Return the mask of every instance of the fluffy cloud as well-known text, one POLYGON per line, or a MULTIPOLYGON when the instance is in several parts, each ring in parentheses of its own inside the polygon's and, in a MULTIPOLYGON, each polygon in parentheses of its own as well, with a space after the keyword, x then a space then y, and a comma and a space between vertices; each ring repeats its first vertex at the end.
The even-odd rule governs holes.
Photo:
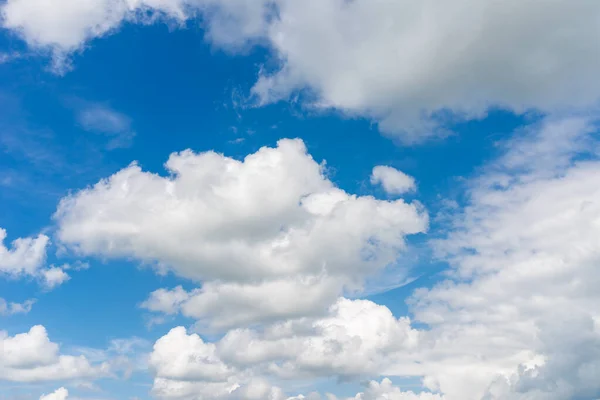
POLYGON ((422 393, 416 394, 410 391, 408 392, 403 391, 398 387, 394 386, 390 380, 385 377, 381 382, 373 381, 369 382, 365 391, 356 395, 356 396, 348 400, 444 400, 443 396, 437 394, 427 393, 422 393))
MULTIPOLYGON (((50 240, 48 236, 41 234, 36 237, 17 238, 11 244, 11 248, 6 247, 4 243, 7 234, 6 230, 0 228, 0 275, 5 275, 12 278, 31 277, 38 279, 47 289, 52 289, 68 280, 70 276, 60 267, 52 266, 48 268, 44 268, 47 250, 50 244, 50 240)), ((12 303, 8 308, 4 307, 4 312, 15 313, 27 311, 31 308, 31 304, 25 304, 26 308, 22 308, 17 304, 12 303)), ((0 315, 2 309, 0 306, 0 315)))
POLYGON ((30 312, 33 305, 36 301, 35 299, 30 299, 22 303, 7 302, 4 298, 0 298, 0 316, 4 316, 18 314, 25 314, 30 312))
POLYGON ((32 47, 52 51, 54 59, 54 67, 57 72, 63 72, 69 67, 68 54, 80 49, 87 41, 104 35, 115 30, 126 20, 144 23, 150 22, 157 17, 165 17, 172 20, 180 20, 185 17, 183 8, 186 1, 172 0, 62 0, 50 3, 44 0, 7 0, 1 9, 3 27, 14 31, 20 36, 32 47), (152 16, 145 14, 147 10, 152 16))
POLYGON ((44 284, 48 289, 52 289, 60 285, 70 279, 70 276, 60 267, 51 267, 42 271, 41 272, 44 284))
POLYGON ((268 398, 264 393, 271 393, 273 399, 279 399, 283 392, 264 383, 262 376, 266 374, 285 379, 313 378, 326 376, 355 377, 377 374, 395 359, 395 355, 408 354, 418 346, 420 333, 410 327, 410 321, 406 318, 396 319, 387 308, 365 300, 349 300, 341 298, 329 308, 328 316, 321 318, 299 318, 265 326, 260 329, 237 329, 229 331, 222 339, 215 343, 207 343, 196 334, 188 334, 183 327, 175 328, 156 342, 150 361, 156 377, 153 392, 160 397, 167 398, 202 399, 198 391, 218 391, 218 398, 268 398), (249 395, 258 392, 263 393, 262 397, 249 395))
POLYGON ((555 1, 540 7, 537 0, 484 1, 462 0, 440 5, 437 1, 383 0, 313 0, 305 1, 283 0, 63 0, 50 4, 43 0, 8 0, 2 8, 3 26, 16 32, 32 46, 52 49, 59 61, 88 41, 114 31, 125 21, 144 23, 165 19, 180 22, 201 16, 208 41, 229 49, 243 47, 251 42, 267 45, 281 64, 277 70, 262 70, 253 90, 261 105, 288 98, 294 92, 306 90, 311 106, 322 109, 335 108, 350 115, 371 118, 379 123, 381 130, 410 143, 432 135, 445 134, 444 124, 454 118, 480 118, 492 107, 502 107, 521 113, 529 109, 548 111, 567 108, 593 106, 600 96, 600 86, 594 76, 600 65, 597 18, 600 14, 600 5, 590 1, 565 2, 555 1))
POLYGON ((0 272, 10 276, 31 275, 36 275, 44 264, 46 257, 46 250, 49 244, 49 238, 45 235, 41 234, 36 237, 18 238, 13 241, 11 248, 7 248, 4 243, 7 235, 6 230, 0 228, 0 272))
POLYGON ((39 400, 65 400, 67 399, 69 394, 68 390, 63 387, 62 387, 51 393, 46 395, 42 395, 39 400))
POLYGON ((31 328, 29 332, 10 336, 4 331, 0 331, 0 380, 27 382, 60 380, 97 377, 108 375, 108 365, 93 365, 83 356, 73 356, 59 354, 59 346, 49 340, 46 330, 43 326, 38 325, 31 328))
POLYGON ((57 235, 61 242, 80 253, 108 257, 133 257, 144 262, 153 263, 182 277, 204 282, 202 288, 187 294, 181 290, 156 292, 144 305, 149 309, 171 313, 181 309, 187 315, 209 323, 215 329, 295 316, 321 314, 344 290, 360 290, 364 279, 396 261, 405 247, 405 236, 425 231, 428 222, 426 214, 418 203, 408 204, 401 200, 383 201, 367 196, 350 195, 339 189, 324 175, 323 167, 310 158, 301 140, 280 140, 276 148, 263 148, 239 161, 211 152, 196 154, 189 150, 171 155, 166 165, 171 176, 165 177, 145 172, 135 164, 87 189, 62 200, 55 216, 58 223, 57 235))
POLYGON ((402 172, 392 167, 386 166, 377 166, 373 168, 370 180, 373 185, 381 185, 386 192, 390 194, 395 194, 397 195, 416 190, 416 186, 414 178, 405 174, 402 172))
POLYGON ((600 244, 597 239, 600 216, 599 195, 600 164, 597 149, 590 140, 590 133, 595 131, 595 120, 574 117, 565 119, 548 119, 526 130, 506 145, 506 154, 491 164, 471 183, 468 207, 454 218, 454 228, 446 239, 435 243, 438 253, 453 264, 452 279, 429 289, 416 290, 411 301, 415 319, 430 326, 422 336, 424 345, 419 356, 422 360, 424 383, 432 389, 440 389, 450 399, 554 399, 596 398, 600 393, 598 382, 591 378, 597 371, 600 334, 598 313, 600 273, 596 267, 600 261, 600 244))

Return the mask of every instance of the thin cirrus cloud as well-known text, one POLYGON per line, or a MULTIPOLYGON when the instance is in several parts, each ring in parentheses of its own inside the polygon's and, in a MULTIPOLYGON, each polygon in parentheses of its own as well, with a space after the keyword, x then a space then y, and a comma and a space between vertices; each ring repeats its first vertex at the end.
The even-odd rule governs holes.
POLYGON ((8 302, 4 299, 0 297, 0 316, 8 316, 18 314, 26 314, 30 312, 32 308, 36 301, 35 299, 29 299, 22 303, 8 302))
POLYGON ((106 147, 109 150, 130 147, 136 134, 132 127, 132 121, 128 116, 100 103, 83 103, 76 112, 77 121, 82 128, 87 131, 105 136, 107 140, 106 147))
POLYGON ((92 39, 115 33, 123 22, 144 24, 166 21, 182 22, 201 19, 207 40, 230 51, 256 44, 266 44, 280 64, 276 69, 261 69, 251 92, 259 106, 287 99, 298 91, 307 91, 306 104, 316 110, 336 109, 349 115, 369 118, 378 123, 381 131, 406 143, 416 143, 433 136, 448 135, 448 124, 457 121, 484 117, 490 108, 504 108, 520 114, 532 110, 545 112, 594 106, 600 97, 600 86, 594 76, 600 64, 597 18, 600 14, 600 4, 591 1, 551 2, 541 7, 537 0, 484 1, 464 0, 441 4, 433 1, 311 0, 307 2, 284 0, 141 0, 62 0, 50 4, 42 0, 9 0, 2 6, 3 26, 17 34, 33 48, 46 49, 53 54, 55 64, 65 63, 70 53, 81 50, 92 39))

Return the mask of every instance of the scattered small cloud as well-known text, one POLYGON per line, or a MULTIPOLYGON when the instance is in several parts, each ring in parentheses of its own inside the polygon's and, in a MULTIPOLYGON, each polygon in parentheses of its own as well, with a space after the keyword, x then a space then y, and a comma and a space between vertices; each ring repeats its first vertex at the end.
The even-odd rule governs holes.
POLYGON ((0 316, 8 316, 18 314, 26 314, 30 312, 33 305, 36 301, 35 299, 29 299, 22 303, 7 302, 4 298, 0 298, 0 316))
POLYGON ((42 281, 45 288, 49 290, 53 289, 62 284, 70 279, 70 276, 60 267, 53 267, 55 266, 49 268, 42 271, 41 274, 42 281))
POLYGON ((87 103, 77 111, 77 120, 81 127, 86 131, 106 136, 107 140, 106 149, 111 150, 122 148, 126 148, 131 146, 136 133, 132 128, 132 121, 128 116, 113 109, 105 105, 97 103, 87 103))

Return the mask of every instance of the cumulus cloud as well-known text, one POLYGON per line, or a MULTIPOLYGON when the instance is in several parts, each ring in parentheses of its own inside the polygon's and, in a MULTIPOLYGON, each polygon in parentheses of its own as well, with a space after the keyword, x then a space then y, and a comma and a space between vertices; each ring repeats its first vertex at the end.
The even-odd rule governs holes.
POLYGON ((0 297, 0 316, 7 316, 17 314, 26 314, 30 312, 33 305, 36 301, 35 299, 29 299, 22 303, 8 302, 4 299, 0 297))
MULTIPOLYGON (((349 400, 425 400, 443 400, 445 397, 438 394, 426 393, 419 393, 417 394, 411 391, 403 391, 398 387, 393 385, 389 379, 385 378, 380 382, 374 381, 369 382, 365 391, 358 394, 354 397, 346 399, 349 400)), ((336 400, 334 398, 330 400, 336 400)))
POLYGON ((69 393, 67 389, 63 387, 61 387, 52 393, 44 395, 41 396, 39 400, 65 400, 69 397, 69 393))
POLYGON ((172 154, 165 166, 171 174, 166 177, 144 172, 136 163, 89 188, 62 200, 55 215, 58 226, 57 236, 62 243, 79 253, 112 258, 132 257, 144 262, 153 263, 182 277, 203 282, 202 287, 187 294, 181 289, 156 291, 143 306, 151 310, 173 313, 179 310, 215 328, 223 328, 291 317, 323 313, 344 290, 360 291, 365 277, 395 263, 406 246, 405 236, 426 231, 428 217, 419 202, 407 203, 402 200, 385 201, 366 196, 351 195, 337 188, 324 174, 323 167, 313 160, 301 140, 281 140, 275 148, 263 148, 239 161, 211 152, 197 154, 190 151, 172 154))
POLYGON ((27 332, 9 336, 7 332, 0 330, 0 380, 23 382, 31 382, 91 378, 108 375, 108 364, 93 365, 83 356, 63 355, 59 353, 59 345, 49 340, 46 330, 43 326, 38 325, 33 327, 27 332))
MULTIPOLYGON (((600 347, 600 316, 597 311, 599 275, 596 267, 600 253, 596 230, 600 216, 597 205, 600 165, 597 148, 588 141, 596 123, 587 116, 544 120, 519 132, 515 138, 501 145, 506 151, 470 181, 467 206, 452 218, 452 229, 446 238, 432 242, 439 256, 451 263, 448 279, 428 289, 416 289, 409 302, 414 321, 427 327, 420 329, 407 318, 395 318, 387 308, 364 300, 338 299, 324 316, 296 317, 251 328, 231 329, 219 340, 211 344, 179 327, 158 341, 153 354, 155 377, 153 393, 160 398, 201 399, 204 393, 223 399, 248 398, 294 399, 269 383, 270 378, 279 381, 333 377, 348 379, 376 375, 420 377, 425 388, 433 392, 413 393, 394 388, 389 381, 372 382, 354 399, 431 399, 470 400, 581 399, 596 398, 600 393, 597 376, 600 347)), ((163 311, 184 310, 196 293, 176 288, 172 293, 164 291, 153 294, 148 304, 163 311)))
POLYGON ((430 343, 422 349, 424 383, 430 388, 439 389, 451 399, 535 399, 597 398, 600 387, 590 376, 597 367, 598 342, 600 338, 597 287, 600 277, 597 267, 600 254, 597 229, 600 212, 598 205, 599 153, 589 140, 597 122, 587 116, 557 119, 547 119, 526 129, 505 145, 506 153, 485 168, 482 174, 471 181, 468 206, 454 218, 454 227, 446 239, 434 243, 440 256, 450 261, 453 267, 450 280, 429 289, 417 289, 411 300, 414 319, 430 327, 422 341, 430 343))
POLYGON ((282 391, 265 383, 262 373, 282 379, 312 378, 325 376, 342 377, 360 377, 379 372, 394 359, 394 355, 408 353, 418 347, 419 333, 410 327, 410 320, 406 318, 396 319, 387 308, 365 300, 351 300, 340 298, 329 310, 327 316, 320 318, 299 318, 268 325, 258 329, 237 329, 229 331, 222 339, 215 343, 207 343, 196 334, 188 334, 184 327, 175 328, 156 342, 149 362, 155 373, 154 392, 158 397, 169 398, 202 399, 198 391, 216 392, 215 398, 285 398, 282 391))
POLYGON ((268 47, 279 62, 279 69, 262 69, 252 91, 260 105, 283 100, 302 90, 310 106, 319 109, 337 109, 349 115, 370 118, 377 122, 383 132, 410 143, 435 135, 447 135, 445 127, 449 121, 483 117, 490 108, 499 107, 522 113, 530 109, 548 111, 593 106, 599 99, 600 87, 594 76, 600 64, 597 20, 600 13, 600 5, 592 1, 552 2, 541 7, 536 0, 485 1, 462 0, 440 5, 434 1, 354 0, 311 0, 307 1, 277 0, 63 0, 50 6, 44 0, 9 0, 2 6, 3 26, 16 32, 32 47, 51 49, 59 62, 91 40, 113 32, 125 21, 135 22, 202 20, 208 41, 225 49, 238 49, 254 43, 268 47))
POLYGON ((414 178, 392 167, 386 166, 377 166, 373 168, 370 180, 372 185, 381 185, 387 193, 397 195, 416 190, 416 186, 414 178))
POLYGON ((18 238, 11 243, 11 248, 7 248, 3 241, 6 239, 7 234, 6 230, 0 228, 0 272, 14 277, 25 275, 36 275, 46 260, 46 250, 49 244, 49 240, 48 236, 41 234, 36 237, 18 238))
POLYGON ((62 268, 53 266, 49 268, 42 271, 41 272, 44 286, 48 289, 52 289, 60 285, 70 279, 70 277, 62 268))
MULTIPOLYGON (((13 241, 9 249, 4 243, 7 234, 6 230, 0 228, 0 275, 5 275, 12 278, 32 277, 38 280, 47 289, 53 289, 71 278, 64 270, 65 266, 61 267, 52 266, 44 268, 47 250, 50 244, 50 240, 48 236, 41 234, 36 237, 18 238, 13 241)), ((24 303, 25 308, 19 307, 20 305, 13 303, 4 309, 8 314, 23 312, 30 310, 31 304, 24 303)))

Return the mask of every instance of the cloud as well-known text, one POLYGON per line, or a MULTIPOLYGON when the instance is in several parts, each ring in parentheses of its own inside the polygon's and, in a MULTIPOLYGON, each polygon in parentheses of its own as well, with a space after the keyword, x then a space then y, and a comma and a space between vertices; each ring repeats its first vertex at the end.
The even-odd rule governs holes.
POLYGON ((323 167, 313 160, 301 140, 281 140, 275 148, 263 148, 239 161, 211 152, 197 154, 188 150, 172 154, 166 165, 170 175, 166 177, 144 172, 135 163, 90 188, 63 199, 55 215, 58 226, 57 239, 77 253, 112 258, 134 258, 147 263, 157 263, 160 269, 202 283, 202 288, 186 295, 181 289, 157 291, 143 306, 156 311, 174 312, 178 309, 215 329, 220 329, 296 316, 322 314, 344 290, 359 291, 366 276, 371 276, 397 261, 406 246, 405 236, 426 231, 428 217, 419 203, 407 203, 402 200, 384 201, 368 196, 351 195, 337 188, 324 174, 323 167))
MULTIPOLYGON (((61 267, 50 266, 49 268, 44 268, 47 250, 50 244, 50 240, 48 236, 40 234, 36 237, 17 238, 11 244, 11 248, 5 247, 4 242, 7 234, 6 230, 0 228, 0 273, 12 278, 31 277, 38 279, 47 289, 52 289, 56 287, 70 279, 69 275, 63 271, 65 266, 61 267)), ((31 304, 25 303, 26 308, 22 309, 18 304, 12 303, 7 310, 8 313, 23 312, 31 308, 31 304)))
POLYGON ((173 328, 169 333, 158 340, 150 357, 150 364, 155 375, 153 394, 160 398, 193 399, 203 398, 201 393, 210 393, 214 398, 241 399, 286 399, 281 390, 268 385, 261 375, 265 373, 284 379, 311 378, 328 376, 347 377, 365 376, 381 370, 394 355, 418 347, 419 333, 410 327, 410 321, 406 318, 396 319, 387 308, 364 300, 349 300, 341 298, 331 307, 326 317, 313 319, 301 318, 273 324, 257 329, 238 329, 229 331, 222 339, 215 343, 206 343, 198 334, 188 334, 184 327, 173 328))
POLYGON ((46 395, 42 395, 39 400, 65 400, 68 398, 69 394, 68 390, 63 387, 62 387, 51 393, 46 395))
POLYGON ((60 267, 51 267, 42 271, 41 272, 44 286, 48 289, 52 289, 56 287, 69 280, 70 276, 60 267))
POLYGON ((3 26, 16 32, 32 47, 48 49, 54 53, 55 65, 68 63, 68 55, 93 39, 115 32, 124 21, 135 23, 201 21, 208 41, 219 47, 234 51, 257 45, 268 47, 279 64, 277 69, 262 68, 252 91, 261 105, 291 98, 303 91, 307 106, 319 110, 335 109, 351 116, 370 118, 378 124, 381 131, 407 143, 415 143, 432 136, 447 135, 448 122, 482 117, 492 108, 504 108, 520 114, 532 109, 544 112, 592 107, 599 101, 600 85, 594 77, 600 65, 597 21, 600 5, 594 2, 553 2, 541 8, 536 0, 485 1, 462 0, 442 5, 429 1, 310 0, 306 2, 284 0, 96 0, 92 1, 62 0, 51 7, 43 0, 9 0, 2 6, 3 26))
POLYGON ((0 298, 0 316, 8 316, 18 314, 26 314, 30 312, 32 308, 33 304, 37 301, 34 299, 29 299, 22 303, 16 303, 12 302, 8 303, 4 298, 0 298))
POLYGON ((393 194, 397 195, 416 190, 416 186, 414 178, 405 174, 402 172, 392 167, 386 166, 377 166, 373 168, 370 180, 372 185, 381 185, 388 194, 393 194))
MULTIPOLYGON (((449 399, 573 399, 596 398, 600 393, 598 382, 590 377, 597 368, 600 336, 597 286, 600 280, 598 265, 600 254, 597 229, 600 216, 598 185, 600 166, 598 149, 589 141, 596 122, 591 117, 549 118, 522 131, 513 139, 503 145, 505 154, 485 167, 479 176, 471 180, 467 207, 454 217, 453 228, 445 239, 433 242, 439 255, 451 262, 450 279, 429 289, 419 289, 412 295, 411 306, 415 320, 429 326, 422 343, 430 343, 421 352, 424 380, 427 387, 442 391, 449 399)), ((400 366, 395 372, 400 373, 406 368, 400 366)))
POLYGON ((108 375, 108 365, 105 364, 94 366, 83 356, 77 356, 63 355, 59 353, 59 345, 49 340, 46 330, 43 326, 38 325, 31 328, 28 332, 10 336, 4 331, 0 331, 0 347, 2 351, 0 361, 0 380, 22 382, 33 382, 93 378, 108 375))
POLYGON ((104 105, 98 104, 92 104, 86 103, 85 106, 78 110, 77 119, 81 126, 87 131, 100 134, 105 135, 109 140, 106 146, 110 150, 120 148, 130 147, 136 134, 132 129, 131 119, 125 115, 114 110, 104 105))
POLYGON ((49 51, 53 57, 53 68, 55 72, 63 73, 70 69, 69 54, 81 49, 87 41, 97 38, 114 31, 126 20, 143 23, 149 22, 154 18, 163 17, 179 21, 183 16, 183 9, 184 1, 156 0, 92 0, 88 1, 70 0, 62 0, 50 4, 44 0, 8 0, 1 8, 3 28, 12 30, 24 40, 33 48, 49 51), (152 16, 145 15, 145 11, 151 12, 152 16))
MULTIPOLYGON (((445 398, 439 394, 425 393, 421 393, 417 394, 411 391, 403 391, 398 387, 393 385, 389 379, 385 378, 380 382, 370 381, 367 385, 365 391, 358 394, 354 397, 346 399, 349 400, 428 400, 442 400, 445 398)), ((335 396, 334 398, 329 398, 332 400, 336 400, 335 396)))
POLYGON ((11 276, 32 275, 36 275, 46 260, 46 250, 49 244, 49 238, 45 235, 41 234, 36 237, 18 238, 11 243, 11 248, 7 248, 4 243, 7 235, 6 230, 0 228, 0 272, 11 276))
MULTIPOLYGON (((376 376, 421 377, 424 388, 432 392, 412 393, 393 387, 388 381, 372 382, 354 398, 361 400, 385 398, 468 400, 583 399, 597 398, 600 393, 597 376, 600 347, 600 316, 597 312, 600 247, 596 241, 600 209, 597 205, 600 164, 597 148, 588 144, 596 122, 589 117, 547 118, 518 132, 514 138, 499 145, 504 154, 484 167, 468 182, 467 205, 452 216, 448 236, 431 242, 439 256, 452 264, 446 279, 430 288, 417 289, 408 301, 413 318, 395 318, 387 308, 365 300, 338 299, 324 315, 291 317, 252 327, 231 329, 213 344, 179 327, 158 341, 153 351, 154 395, 166 399, 198 399, 207 394, 222 399, 252 398, 295 399, 268 381, 282 383, 323 378, 354 379, 376 376)), ((159 292, 165 300, 162 310, 184 309, 195 293, 176 289, 173 293, 159 292)), ((220 319, 217 312, 211 318, 220 319)))

